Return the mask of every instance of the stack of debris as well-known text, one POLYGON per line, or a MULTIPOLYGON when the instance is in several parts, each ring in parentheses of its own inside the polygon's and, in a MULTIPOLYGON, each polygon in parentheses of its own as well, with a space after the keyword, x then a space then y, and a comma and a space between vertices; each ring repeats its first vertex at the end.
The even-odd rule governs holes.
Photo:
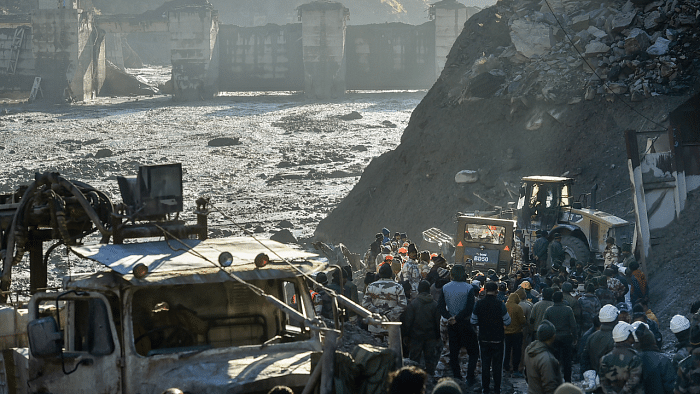
POLYGON ((657 95, 683 94, 690 88, 698 56, 697 12, 700 0, 685 0, 629 1, 616 7, 604 2, 591 1, 545 0, 538 2, 525 0, 511 2, 501 1, 496 6, 496 15, 509 25, 510 45, 503 46, 477 60, 464 78, 461 94, 452 98, 458 101, 506 95, 514 97, 533 96, 540 100, 573 104, 583 99, 590 100, 599 95, 627 94, 633 102, 657 95))

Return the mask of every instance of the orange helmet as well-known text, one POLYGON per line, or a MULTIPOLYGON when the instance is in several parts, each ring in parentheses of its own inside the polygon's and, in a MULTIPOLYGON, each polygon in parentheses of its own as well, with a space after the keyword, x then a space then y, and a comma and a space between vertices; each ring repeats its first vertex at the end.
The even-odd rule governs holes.
POLYGON ((393 260, 394 257, 391 255, 387 255, 384 260, 386 261, 390 261, 393 260))
POLYGON ((398 253, 407 253, 407 249, 404 247, 402 247, 398 249, 398 253))

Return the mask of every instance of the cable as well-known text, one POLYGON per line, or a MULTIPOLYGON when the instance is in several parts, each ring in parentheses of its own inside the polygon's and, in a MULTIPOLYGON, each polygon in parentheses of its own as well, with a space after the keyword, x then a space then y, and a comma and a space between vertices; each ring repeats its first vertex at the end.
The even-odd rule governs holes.
MULTIPOLYGON (((604 81, 601 77, 590 64, 581 53, 578 49, 562 24, 556 16, 556 15, 548 0, 545 0, 545 2, 552 13, 552 15, 572 46, 579 56, 593 72, 600 81, 604 81)), ((605 81, 604 85, 608 91, 609 91, 619 98, 627 107, 640 116, 644 119, 664 129, 664 126, 653 120, 648 118, 643 114, 637 110, 624 100, 621 95, 616 93, 609 87, 609 82, 605 81)))

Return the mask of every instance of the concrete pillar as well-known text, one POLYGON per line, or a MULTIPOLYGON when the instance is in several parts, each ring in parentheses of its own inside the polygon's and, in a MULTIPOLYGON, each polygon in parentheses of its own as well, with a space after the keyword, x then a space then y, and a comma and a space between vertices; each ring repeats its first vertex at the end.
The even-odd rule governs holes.
POLYGON ((327 1, 316 1, 299 6, 298 10, 302 23, 302 37, 304 72, 305 79, 304 90, 307 97, 319 99, 326 99, 340 97, 344 95, 346 87, 345 81, 346 73, 345 45, 346 23, 349 16, 349 10, 340 3, 327 1))
POLYGON ((218 93, 219 64, 218 55, 218 14, 209 6, 194 6, 177 9, 168 13, 171 48, 173 95, 174 99, 179 101, 200 100, 213 97, 218 93))
POLYGON ((124 64, 124 60, 122 44, 122 33, 107 33, 105 37, 105 55, 106 59, 121 69, 125 68, 124 64))
POLYGON ((99 33, 95 27, 94 14, 77 9, 67 8, 35 10, 32 14, 32 50, 36 63, 36 71, 38 76, 42 77, 41 87, 45 97, 54 101, 68 100, 82 101, 91 99, 98 93, 104 81, 104 35, 99 33))
POLYGON ((436 78, 440 75, 445 66, 447 57, 451 49, 457 38, 462 32, 464 25, 468 18, 466 6, 454 0, 443 0, 431 5, 429 11, 429 17, 434 20, 435 26, 435 60, 436 78))

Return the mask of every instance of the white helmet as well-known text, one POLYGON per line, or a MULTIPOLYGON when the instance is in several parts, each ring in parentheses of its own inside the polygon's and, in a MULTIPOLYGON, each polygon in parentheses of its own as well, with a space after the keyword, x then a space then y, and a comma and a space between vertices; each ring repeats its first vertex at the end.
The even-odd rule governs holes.
POLYGON ((675 334, 690 328, 690 322, 685 316, 681 315, 674 315, 670 322, 670 330, 675 334))
POLYGON ((617 325, 613 328, 612 335, 613 341, 617 343, 627 340, 632 332, 632 326, 623 321, 617 323, 617 325))
POLYGON ((599 319, 601 323, 607 323, 614 322, 617 318, 619 314, 619 310, 614 306, 610 304, 607 304, 601 308, 599 312, 599 319))

